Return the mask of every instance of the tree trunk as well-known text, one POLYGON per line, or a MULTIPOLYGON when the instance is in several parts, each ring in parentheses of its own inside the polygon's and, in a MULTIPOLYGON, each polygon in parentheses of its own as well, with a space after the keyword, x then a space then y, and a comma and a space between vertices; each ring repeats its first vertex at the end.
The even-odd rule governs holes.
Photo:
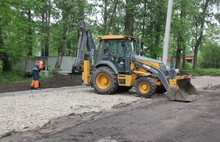
POLYGON ((184 43, 183 42, 183 47, 182 52, 183 50, 182 57, 183 62, 182 65, 182 69, 185 69, 186 61, 185 57, 186 55, 186 48, 184 43))
MULTIPOLYGON (((144 13, 142 21, 142 36, 141 43, 141 47, 140 51, 139 51, 142 56, 144 53, 143 54, 144 50, 143 52, 144 47, 143 49, 144 45, 145 33, 145 29, 146 21, 145 23, 146 13, 144 13)), ((144 0, 144 11, 148 10, 147 9, 147 0, 144 0)))
POLYGON ((182 28, 184 25, 184 23, 183 22, 186 17, 185 10, 185 6, 182 0, 181 2, 179 19, 180 21, 180 26, 181 26, 179 30, 178 28, 177 43, 176 59, 176 65, 175 67, 179 69, 180 67, 181 61, 181 57, 182 55, 183 63, 184 63, 182 67, 185 67, 185 42, 184 38, 185 32, 182 28), (184 54, 184 55, 181 53, 183 50, 184 54))
POLYGON ((125 35, 129 35, 133 36, 134 26, 134 16, 133 12, 134 14, 133 8, 129 7, 132 6, 132 0, 126 0, 126 8, 125 23, 125 29, 124 31, 125 35))
POLYGON ((115 15, 118 4, 118 0, 114 0, 114 7, 110 18, 109 21, 107 32, 110 32, 111 27, 113 23, 113 19, 115 15))
POLYGON ((159 14, 156 21, 154 25, 154 30, 155 34, 154 41, 154 48, 156 48, 155 52, 156 51, 155 53, 154 51, 152 55, 154 59, 157 59, 159 55, 157 51, 159 51, 161 40, 160 42, 161 38, 161 34, 162 30, 161 32, 162 28, 161 29, 162 22, 161 24, 162 20, 161 20, 163 15, 163 11, 162 8, 163 10, 163 5, 159 3, 160 4, 156 4, 158 5, 157 9, 159 13, 159 14))
POLYGON ((197 67, 197 60, 199 47, 201 46, 203 37, 204 28, 205 22, 205 18, 207 14, 208 6, 211 0, 206 0, 203 8, 202 9, 202 14, 200 18, 197 20, 200 20, 196 22, 199 23, 200 27, 199 30, 199 34, 197 38, 196 36, 196 40, 194 48, 194 58, 193 65, 193 69, 196 69, 197 67))
POLYGON ((2 27, 0 27, 0 49, 4 49, 4 43, 3 34, 2 27))
MULTIPOLYGON (((161 35, 161 26, 160 22, 156 22, 158 23, 154 26, 157 26, 155 28, 156 32, 155 30, 156 34, 155 38, 154 41, 155 39, 154 44, 154 48, 157 48, 158 50, 156 51, 160 50, 158 48, 159 48, 161 35)), ((154 52, 153 57, 155 59, 157 59, 158 55, 158 53, 154 52)))
POLYGON ((29 27, 28 32, 28 56, 32 56, 33 55, 32 52, 33 48, 32 45, 33 47, 32 40, 32 34, 33 36, 32 27, 32 19, 31 10, 29 9, 27 14, 28 16, 29 27))
POLYGON ((103 33, 104 35, 107 34, 107 12, 108 14, 107 10, 108 0, 104 0, 104 26, 103 33))
POLYGON ((67 43, 67 50, 66 55, 69 56, 71 55, 71 42, 69 41, 67 41, 66 45, 67 43))
MULTIPOLYGON (((175 68, 178 68, 178 70, 180 66, 181 52, 181 48, 177 47, 176 56, 176 63, 175 68)), ((179 46, 179 45, 178 44, 178 46, 179 46)))
POLYGON ((178 68, 179 70, 180 66, 181 58, 182 44, 182 36, 180 32, 178 35, 177 41, 177 45, 176 56, 176 63, 175 68, 178 68))
POLYGON ((197 63, 198 49, 200 47, 196 46, 195 45, 194 52, 194 56, 193 65, 193 69, 196 69, 197 67, 197 63))
POLYGON ((4 46, 4 41, 2 28, 0 26, 0 59, 3 63, 3 72, 6 71, 10 71, 11 70, 11 66, 10 63, 9 58, 6 52, 3 51, 5 51, 4 46))
POLYGON ((41 19, 42 17, 41 26, 41 32, 42 36, 41 37, 41 42, 42 50, 41 53, 43 57, 44 55, 45 57, 46 53, 45 49, 46 51, 45 46, 45 34, 44 36, 45 32, 45 13, 43 13, 45 12, 41 13, 41 19))
POLYGON ((47 11, 47 17, 46 28, 47 26, 46 31, 46 36, 47 34, 46 39, 45 47, 46 51, 46 56, 49 56, 49 50, 50 36, 50 25, 51 11, 51 0, 48 0, 47 8, 48 6, 47 11))
POLYGON ((45 6, 43 10, 43 13, 41 14, 42 16, 42 32, 43 36, 42 43, 43 46, 42 51, 42 56, 49 56, 49 47, 50 31, 50 24, 51 8, 51 0, 44 0, 44 4, 45 6))
POLYGON ((58 53, 57 62, 56 60, 55 68, 54 72, 57 73, 60 71, 62 60, 62 53, 63 55, 62 51, 58 53))

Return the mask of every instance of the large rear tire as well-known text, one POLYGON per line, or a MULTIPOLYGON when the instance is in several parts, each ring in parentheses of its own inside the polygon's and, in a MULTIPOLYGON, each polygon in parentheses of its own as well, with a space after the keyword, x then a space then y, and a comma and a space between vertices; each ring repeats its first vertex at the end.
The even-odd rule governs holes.
POLYGON ((93 86, 95 91, 100 94, 111 94, 115 93, 118 87, 117 80, 115 73, 108 67, 100 67, 96 69, 93 74, 92 81, 93 86))
POLYGON ((148 98, 152 96, 155 92, 156 88, 156 86, 152 78, 143 76, 143 77, 138 78, 136 82, 135 89, 136 87, 136 92, 137 92, 139 96, 148 98))

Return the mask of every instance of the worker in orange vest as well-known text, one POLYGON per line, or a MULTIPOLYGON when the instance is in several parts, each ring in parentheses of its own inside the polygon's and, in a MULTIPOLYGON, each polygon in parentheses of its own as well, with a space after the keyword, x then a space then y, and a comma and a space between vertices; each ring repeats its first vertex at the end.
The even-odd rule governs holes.
POLYGON ((39 79, 39 75, 40 69, 41 71, 44 67, 44 61, 42 60, 38 61, 34 64, 33 70, 32 68, 33 79, 31 83, 31 88, 34 89, 39 89, 40 85, 39 79))

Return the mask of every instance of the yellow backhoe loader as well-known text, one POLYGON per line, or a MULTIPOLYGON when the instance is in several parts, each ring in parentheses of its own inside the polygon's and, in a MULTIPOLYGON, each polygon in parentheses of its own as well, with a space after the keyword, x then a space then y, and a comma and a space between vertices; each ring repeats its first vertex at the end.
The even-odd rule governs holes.
POLYGON ((92 36, 84 21, 80 22, 79 35, 78 48, 76 60, 75 64, 73 66, 73 70, 78 70, 82 71, 82 77, 83 83, 87 85, 91 85, 97 93, 102 94, 114 94, 119 91, 128 91, 135 86, 136 92, 139 96, 150 98, 155 92, 166 93, 168 100, 189 102, 196 99, 197 92, 196 88, 192 85, 190 80, 192 76, 186 75, 178 76, 174 68, 165 66, 161 61, 141 56, 137 54, 139 51, 137 43, 135 38, 131 36, 118 35, 114 35, 110 34, 109 35, 99 36, 99 44, 97 48, 94 43, 92 36))

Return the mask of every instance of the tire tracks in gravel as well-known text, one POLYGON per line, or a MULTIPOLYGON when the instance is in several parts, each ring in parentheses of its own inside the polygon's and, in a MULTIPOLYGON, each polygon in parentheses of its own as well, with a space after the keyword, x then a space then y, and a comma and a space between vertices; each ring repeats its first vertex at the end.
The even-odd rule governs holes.
POLYGON ((77 114, 73 113, 68 115, 69 116, 64 116, 57 118, 51 120, 41 128, 37 128, 34 130, 30 130, 22 132, 11 131, 0 137, 0 142, 2 141, 6 142, 9 141, 11 142, 16 141, 14 142, 21 141, 35 141, 37 140, 49 138, 51 136, 63 131, 67 131, 84 123, 91 123, 100 119, 105 119, 114 116, 120 115, 128 111, 130 111, 144 107, 147 109, 149 109, 159 104, 165 103, 169 103, 169 101, 165 100, 167 99, 163 97, 161 98, 157 98, 153 100, 154 101, 145 98, 129 103, 121 103, 116 105, 112 107, 112 109, 108 111, 92 112, 88 112, 81 114, 77 114))
MULTIPOLYGON (((61 117, 54 119, 52 119, 49 123, 45 124, 42 128, 30 131, 22 132, 12 132, 8 133, 1 138, 0 137, 0 141, 5 141, 3 142, 12 141, 36 141, 45 139, 49 138, 53 135, 58 134, 61 132, 66 131, 75 127, 79 126, 84 123, 91 123, 95 121, 99 121, 101 119, 106 119, 113 116, 122 115, 130 111, 131 111, 142 108, 147 110, 156 107, 162 106, 167 104, 172 105, 172 103, 165 98, 163 97, 155 97, 157 98, 153 98, 150 102, 148 99, 143 99, 130 103, 123 103, 113 106, 111 110, 109 111, 93 112, 80 114, 76 114, 72 113, 67 116, 61 117)), ((184 110, 183 106, 184 107, 187 106, 187 108, 191 108, 195 109, 200 106, 197 104, 192 104, 192 105, 185 103, 183 103, 173 110, 171 114, 172 115, 174 116, 178 111, 184 110)), ((204 94, 213 94, 214 93, 209 91, 211 90, 204 90, 199 92, 199 94, 203 94, 199 96, 200 101, 204 102, 208 100, 212 102, 212 98, 205 98, 204 94)), ((78 89, 84 90, 86 88, 80 87, 78 89)), ((84 132, 89 134, 91 132, 87 131, 89 132, 84 132)), ((162 114, 160 115, 164 115, 166 114, 162 114)), ((177 102, 172 102, 175 103, 177 102)))

